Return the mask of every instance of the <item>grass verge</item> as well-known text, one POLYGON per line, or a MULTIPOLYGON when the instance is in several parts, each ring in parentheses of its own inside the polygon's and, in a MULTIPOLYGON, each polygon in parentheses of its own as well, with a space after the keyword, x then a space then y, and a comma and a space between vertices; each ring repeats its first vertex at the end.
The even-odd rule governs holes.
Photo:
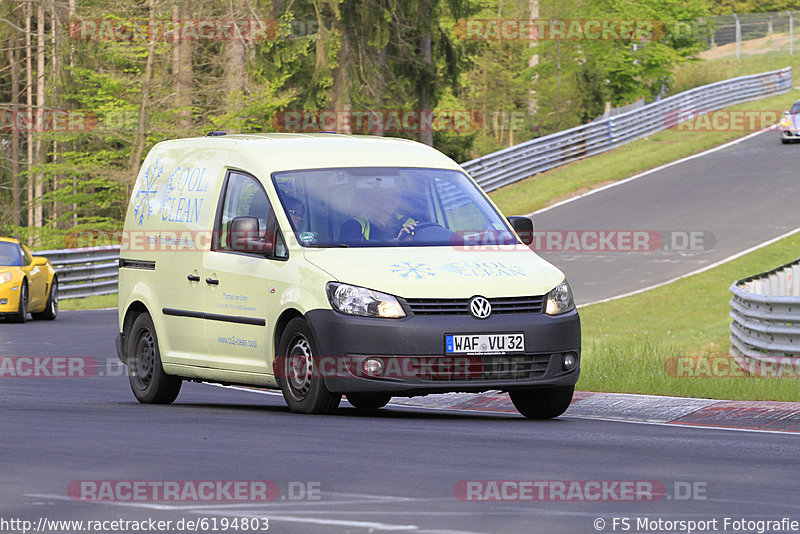
MULTIPOLYGON (((680 129, 667 130, 632 142, 602 154, 578 161, 532 177, 492 192, 490 196, 504 214, 511 215, 526 214, 608 183, 618 181, 667 163, 692 155, 747 135, 753 131, 710 131, 702 117, 681 125, 680 129)), ((785 94, 724 108, 729 111, 780 111, 789 108, 800 96, 800 91, 793 90, 785 94)), ((762 68, 759 72, 765 72, 768 68, 762 68)), ((775 143, 779 142, 775 132, 775 143)), ((783 66, 789 63, 784 61, 783 66)))
POLYGON ((677 376, 671 358, 688 356, 727 362, 735 371, 739 368, 729 355, 729 286, 735 281, 797 259, 800 246, 800 234, 795 234, 776 243, 711 270, 638 295, 585 307, 580 310, 583 332, 582 375, 576 387, 588 391, 617 392, 722 399, 800 401, 800 382, 796 379, 744 377, 697 377, 677 376))
POLYGON ((117 298, 117 294, 93 296, 74 299, 60 299, 58 304, 61 311, 68 310, 82 310, 95 309, 116 308, 118 303, 117 298))

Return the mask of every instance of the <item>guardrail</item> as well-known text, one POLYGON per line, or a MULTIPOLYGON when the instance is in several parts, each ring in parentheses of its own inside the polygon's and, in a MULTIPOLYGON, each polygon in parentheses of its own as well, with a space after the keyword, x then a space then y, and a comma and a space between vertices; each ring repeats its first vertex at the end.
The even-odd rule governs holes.
POLYGON ((793 86, 791 66, 779 70, 727 80, 695 88, 660 100, 635 110, 612 117, 596 121, 542 137, 489 154, 461 164, 484 190, 488 192, 576 160, 601 153, 629 142, 662 130, 673 127, 700 114, 761 97, 788 92, 793 86))
POLYGON ((119 244, 107 246, 72 249, 36 251, 34 255, 47 257, 53 265, 57 273, 59 282, 59 299, 65 299, 78 298, 90 296, 117 293, 118 287, 119 244))
POLYGON ((740 280, 732 285, 730 290, 734 295, 730 302, 732 322, 730 326, 731 355, 743 369, 754 374, 774 373, 776 369, 791 365, 795 371, 800 370, 800 257, 793 262, 764 273, 740 280))

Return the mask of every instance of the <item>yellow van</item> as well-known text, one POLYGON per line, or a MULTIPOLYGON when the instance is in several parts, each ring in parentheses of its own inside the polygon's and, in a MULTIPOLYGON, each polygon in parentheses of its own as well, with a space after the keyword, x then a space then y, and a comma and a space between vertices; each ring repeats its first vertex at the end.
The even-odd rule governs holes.
POLYGON ((523 216, 506 219, 459 165, 433 148, 403 139, 332 134, 282 134, 226 135, 216 131, 214 136, 161 142, 150 151, 140 171, 128 206, 119 269, 119 357, 128 367, 133 395, 142 403, 171 403, 185 380, 279 388, 292 412, 323 413, 334 411, 344 394, 355 408, 372 409, 383 407, 394 396, 406 397, 448 392, 507 391, 520 413, 530 418, 555 418, 568 408, 579 373, 580 322, 565 275, 531 251, 532 222, 523 216))

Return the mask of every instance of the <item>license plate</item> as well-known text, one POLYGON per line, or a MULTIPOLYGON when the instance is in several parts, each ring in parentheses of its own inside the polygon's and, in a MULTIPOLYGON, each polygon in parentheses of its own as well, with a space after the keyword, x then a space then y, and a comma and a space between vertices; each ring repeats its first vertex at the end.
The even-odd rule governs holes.
POLYGON ((519 353, 524 352, 524 333, 511 333, 509 334, 471 334, 461 335, 449 334, 445 336, 447 354, 496 354, 519 353))

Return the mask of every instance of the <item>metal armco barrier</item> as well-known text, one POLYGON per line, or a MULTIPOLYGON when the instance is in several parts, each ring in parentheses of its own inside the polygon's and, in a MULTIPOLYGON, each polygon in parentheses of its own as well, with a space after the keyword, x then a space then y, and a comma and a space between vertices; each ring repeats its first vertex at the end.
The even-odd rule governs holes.
POLYGON ((784 366, 788 363, 796 369, 800 371, 800 257, 793 262, 779 267, 773 270, 738 281, 731 286, 730 290, 734 295, 730 302, 732 322, 730 326, 731 355, 743 369, 756 374, 762 374, 753 370, 765 370, 774 369, 775 364, 784 366))
MULTIPOLYGON (((666 98, 631 111, 559 132, 498 151, 462 164, 483 189, 487 192, 570 162, 607 151, 628 142, 671 127, 696 117, 699 113, 717 110, 729 105, 787 92, 793 87, 791 66, 780 70, 728 80, 700 87, 666 98)), ((119 245, 87 248, 39 251, 35 254, 48 257, 58 273, 61 299, 117 293, 119 245)), ((458 206, 459 199, 451 194, 446 199, 458 206)), ((795 316, 800 317, 800 308, 794 308, 795 316)), ((800 280, 800 276, 795 275, 794 280, 800 280)))
POLYGON ((596 121, 519 144, 461 164, 484 190, 488 192, 576 160, 601 153, 629 142, 675 126, 700 114, 762 97, 788 92, 793 86, 791 66, 784 69, 731 79, 695 88, 657 101, 635 110, 612 117, 596 121))
POLYGON ((78 298, 90 296, 117 293, 118 289, 118 270, 120 246, 116 245, 73 249, 36 251, 34 255, 47 257, 57 272, 59 283, 59 299, 65 299, 78 298))

